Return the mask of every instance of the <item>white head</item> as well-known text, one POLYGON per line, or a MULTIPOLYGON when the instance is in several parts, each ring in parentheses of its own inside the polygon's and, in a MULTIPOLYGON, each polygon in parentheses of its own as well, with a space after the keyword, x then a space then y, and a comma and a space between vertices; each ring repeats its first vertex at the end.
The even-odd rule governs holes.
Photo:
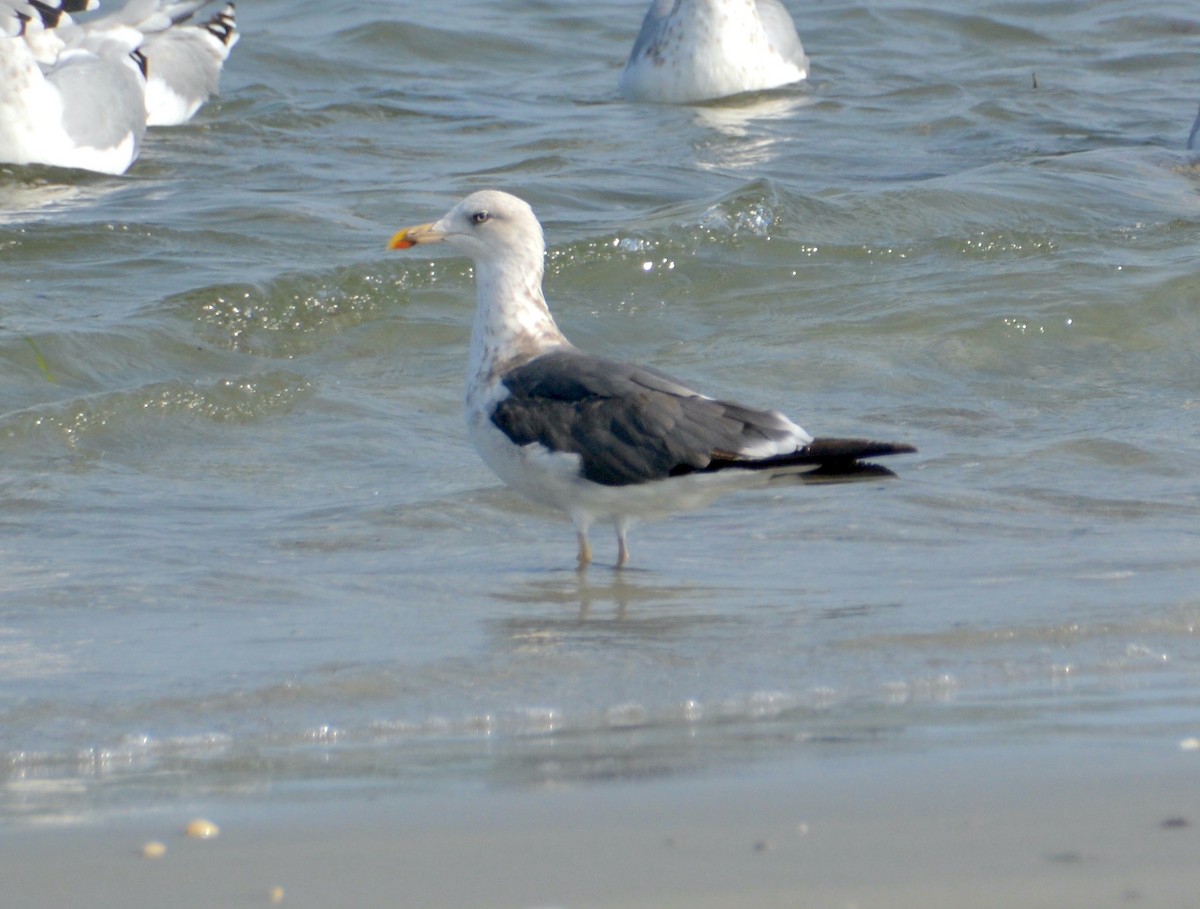
POLYGON ((550 347, 567 344, 546 306, 542 288, 545 248, 542 228, 529 205, 514 195, 487 189, 466 197, 438 221, 401 230, 390 240, 389 249, 406 249, 422 244, 445 242, 474 260, 477 291, 477 312, 472 338, 472 353, 469 377, 494 377, 502 366, 526 360, 550 347))
POLYGON ((436 222, 407 228, 395 234, 388 247, 392 249, 406 249, 419 244, 446 242, 473 260, 478 269, 485 271, 519 269, 527 275, 532 269, 540 279, 542 273, 545 248, 542 228, 531 208, 526 202, 510 194, 494 190, 484 190, 469 195, 436 222))

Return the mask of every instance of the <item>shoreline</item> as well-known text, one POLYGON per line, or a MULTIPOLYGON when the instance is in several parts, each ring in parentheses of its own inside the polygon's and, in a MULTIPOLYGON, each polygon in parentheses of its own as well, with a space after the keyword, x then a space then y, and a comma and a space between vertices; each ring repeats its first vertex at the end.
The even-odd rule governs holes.
POLYGON ((189 841, 181 830, 195 814, 169 808, 81 827, 10 828, 0 833, 0 871, 8 905, 138 909, 162 906, 306 906, 535 907, 685 907, 938 907, 1179 906, 1195 899, 1200 878, 1194 859, 1200 851, 1200 754, 1127 743, 1091 745, 1077 741, 1062 745, 950 748, 928 753, 878 753, 796 758, 753 767, 738 775, 601 784, 557 789, 485 791, 245 804, 213 802, 202 811, 222 827, 219 838, 189 841), (140 851, 150 839, 166 844, 165 856, 148 860, 140 851))

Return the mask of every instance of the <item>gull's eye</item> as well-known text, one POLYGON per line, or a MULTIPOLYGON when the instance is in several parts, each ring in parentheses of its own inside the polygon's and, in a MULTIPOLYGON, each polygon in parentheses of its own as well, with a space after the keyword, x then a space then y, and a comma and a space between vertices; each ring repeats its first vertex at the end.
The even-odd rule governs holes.
POLYGON ((474 213, 471 217, 471 223, 478 225, 487 222, 491 217, 489 212, 485 210, 481 210, 474 213))

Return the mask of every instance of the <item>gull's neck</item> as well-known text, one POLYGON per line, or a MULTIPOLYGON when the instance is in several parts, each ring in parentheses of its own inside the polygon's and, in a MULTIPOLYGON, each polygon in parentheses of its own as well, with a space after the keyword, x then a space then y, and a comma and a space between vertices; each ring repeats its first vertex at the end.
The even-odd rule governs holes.
POLYGON ((501 263, 476 261, 477 307, 471 341, 471 350, 468 371, 468 388, 479 389, 493 385, 501 374, 524 363, 549 349, 570 344, 557 326, 545 302, 542 287, 543 268, 542 251, 538 250, 536 255, 501 263))

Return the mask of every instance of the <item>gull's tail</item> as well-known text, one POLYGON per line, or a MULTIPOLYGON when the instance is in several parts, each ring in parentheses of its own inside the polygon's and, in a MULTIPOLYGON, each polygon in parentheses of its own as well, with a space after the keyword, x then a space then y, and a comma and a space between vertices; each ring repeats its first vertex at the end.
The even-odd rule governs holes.
POLYGON ((816 463, 816 467, 798 476, 805 483, 836 483, 892 477, 896 475, 892 470, 864 459, 917 452, 917 448, 908 444, 849 438, 817 438, 796 455, 805 456, 809 463, 816 463))
POLYGON ((864 459, 917 452, 915 447, 905 443, 883 442, 858 438, 818 438, 796 451, 766 458, 750 459, 742 457, 714 456, 708 465, 697 472, 713 472, 727 469, 760 470, 775 473, 781 476, 801 474, 816 481, 822 478, 846 478, 858 475, 892 475, 890 470, 867 463, 864 459))
POLYGON ((882 442, 857 438, 818 438, 795 454, 804 457, 811 463, 816 463, 822 466, 833 466, 870 458, 918 452, 914 446, 904 443, 882 442))

